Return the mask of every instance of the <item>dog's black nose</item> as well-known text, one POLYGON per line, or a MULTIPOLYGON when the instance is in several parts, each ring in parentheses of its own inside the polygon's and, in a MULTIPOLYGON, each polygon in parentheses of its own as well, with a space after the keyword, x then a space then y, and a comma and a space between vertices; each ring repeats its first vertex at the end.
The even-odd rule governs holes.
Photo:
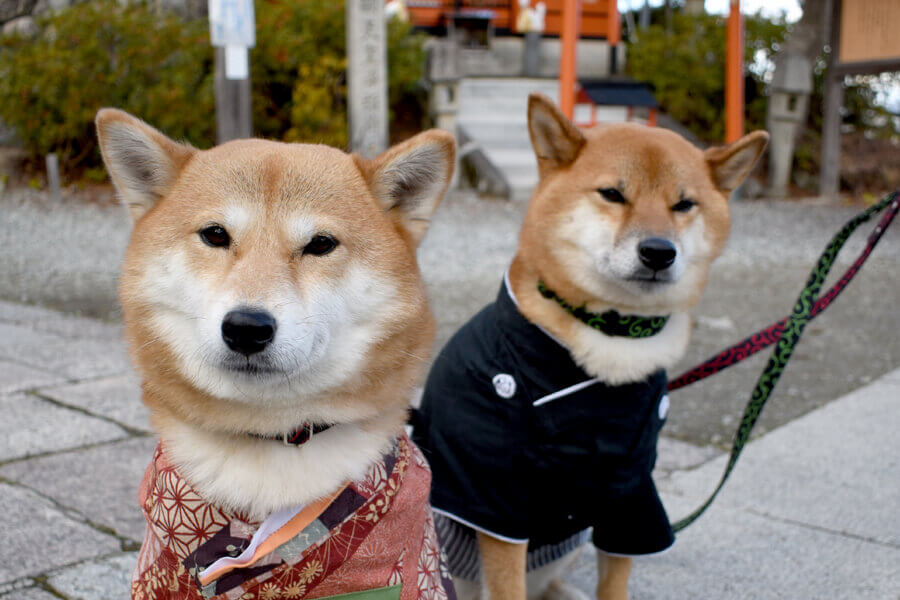
POLYGON ((677 252, 675 246, 668 240, 654 237, 643 240, 638 244, 638 252, 640 260, 644 266, 654 271, 660 271, 669 267, 674 263, 677 252))
POLYGON ((232 350, 248 356, 261 351, 274 339, 276 328, 276 322, 273 316, 266 311, 247 309, 236 309, 227 313, 223 319, 221 329, 223 339, 228 347, 232 350))

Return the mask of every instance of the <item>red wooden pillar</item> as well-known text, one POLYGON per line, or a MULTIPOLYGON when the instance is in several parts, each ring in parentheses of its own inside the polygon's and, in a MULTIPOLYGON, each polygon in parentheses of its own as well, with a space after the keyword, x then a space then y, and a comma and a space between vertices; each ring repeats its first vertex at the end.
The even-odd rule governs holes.
POLYGON ((618 10, 618 0, 608 0, 608 7, 607 12, 609 21, 608 24, 607 41, 610 47, 617 46, 621 40, 621 29, 620 16, 618 10))
POLYGON ((581 0, 564 0, 563 6, 559 76, 559 102, 560 108, 564 115, 571 120, 574 116, 576 72, 576 48, 579 35, 579 24, 581 9, 581 0))
POLYGON ((730 143, 737 140, 743 135, 744 125, 744 91, 743 58, 744 51, 743 36, 743 23, 740 11, 740 0, 730 0, 730 12, 727 22, 725 80, 725 106, 726 110, 725 135, 725 142, 730 143))

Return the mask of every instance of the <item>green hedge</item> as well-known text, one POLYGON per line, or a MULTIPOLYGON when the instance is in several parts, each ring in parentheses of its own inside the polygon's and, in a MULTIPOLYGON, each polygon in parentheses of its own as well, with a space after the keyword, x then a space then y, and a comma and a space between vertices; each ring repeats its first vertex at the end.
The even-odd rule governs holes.
MULTIPOLYGON (((287 0, 282 2, 257 2, 257 47, 251 51, 253 87, 254 124, 261 135, 293 141, 319 142, 342 147, 347 145, 346 114, 346 87, 345 2, 341 0, 287 0)), ((389 103, 392 109, 398 110, 413 98, 424 67, 424 35, 412 32, 410 25, 391 20, 387 26, 389 103)))
MULTIPOLYGON (((719 143, 724 136, 725 18, 714 15, 688 15, 676 11, 668 29, 662 24, 656 24, 637 32, 634 40, 628 45, 627 70, 636 79, 652 83, 662 110, 687 127, 702 141, 719 143)), ((749 76, 745 79, 746 111, 746 131, 765 128, 765 118, 767 99, 765 72, 758 72, 753 69, 774 56, 788 32, 787 26, 780 20, 767 19, 758 15, 747 15, 745 19, 745 62, 749 76)))
POLYGON ((35 38, 9 36, 0 39, 0 119, 14 128, 34 158, 55 150, 67 168, 97 166, 99 162, 92 120, 99 107, 115 106, 136 114, 165 130, 169 135, 205 144, 213 139, 215 124, 210 118, 214 111, 212 68, 213 53, 208 43, 208 28, 199 22, 185 23, 173 16, 161 17, 142 5, 124 7, 111 0, 84 3, 38 21, 42 32, 35 38))
MULTIPOLYGON (((122 6, 114 0, 94 0, 39 19, 40 34, 34 38, 10 36, 0 39, 0 119, 14 128, 35 160, 55 150, 69 174, 101 165, 91 122, 98 107, 115 106, 137 115, 172 136, 206 148, 215 142, 215 107, 213 85, 213 49, 209 46, 208 21, 183 21, 172 15, 161 15, 142 3, 122 6)), ((255 135, 290 141, 310 141, 342 146, 347 144, 344 3, 340 0, 257 0, 257 46, 250 51, 255 135)), ((392 109, 418 103, 417 88, 424 65, 424 36, 411 32, 408 25, 392 21, 388 26, 389 90, 392 109)))

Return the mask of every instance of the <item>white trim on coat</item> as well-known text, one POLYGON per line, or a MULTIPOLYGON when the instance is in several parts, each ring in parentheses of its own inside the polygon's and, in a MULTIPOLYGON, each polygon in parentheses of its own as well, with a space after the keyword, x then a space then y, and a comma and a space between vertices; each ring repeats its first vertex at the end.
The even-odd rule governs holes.
POLYGON ((601 381, 597 378, 593 378, 562 389, 542 397, 533 402, 533 406, 536 407, 573 393, 590 386, 601 381))
POLYGON ((458 516, 438 508, 432 506, 432 511, 455 521, 482 533, 504 542, 515 544, 527 544, 529 540, 526 538, 511 538, 486 529, 477 525, 458 516))

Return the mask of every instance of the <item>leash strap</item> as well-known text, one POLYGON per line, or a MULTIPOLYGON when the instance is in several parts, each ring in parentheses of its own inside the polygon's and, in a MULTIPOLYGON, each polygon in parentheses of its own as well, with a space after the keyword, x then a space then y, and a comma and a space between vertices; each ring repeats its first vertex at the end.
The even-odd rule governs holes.
MULTIPOLYGON (((780 339, 787 325, 789 317, 785 318, 753 334, 673 379, 668 384, 668 390, 673 391, 704 379, 721 371, 753 355, 775 343, 780 339)), ((900 203, 897 199, 897 192, 895 192, 881 202, 889 205, 893 201, 888 211, 882 218, 879 224, 870 235, 866 246, 854 263, 847 270, 836 284, 814 303, 810 315, 811 320, 826 309, 849 283, 860 269, 900 209, 900 203)))
POLYGON ((735 435, 727 465, 717 486, 707 500, 691 514, 671 525, 676 533, 694 522, 709 506, 718 494, 734 467, 762 411, 802 335, 804 328, 814 315, 823 310, 837 295, 855 274, 900 209, 900 202, 896 191, 878 203, 870 207, 853 218, 834 236, 820 257, 807 282, 796 301, 791 316, 763 331, 769 332, 770 337, 776 335, 775 330, 784 322, 783 329, 778 337, 753 352, 773 343, 778 342, 756 384, 735 435), (870 236, 868 245, 860 258, 843 277, 840 284, 828 292, 821 300, 826 300, 816 311, 817 297, 838 253, 852 233, 863 223, 890 205, 890 209, 870 236))

